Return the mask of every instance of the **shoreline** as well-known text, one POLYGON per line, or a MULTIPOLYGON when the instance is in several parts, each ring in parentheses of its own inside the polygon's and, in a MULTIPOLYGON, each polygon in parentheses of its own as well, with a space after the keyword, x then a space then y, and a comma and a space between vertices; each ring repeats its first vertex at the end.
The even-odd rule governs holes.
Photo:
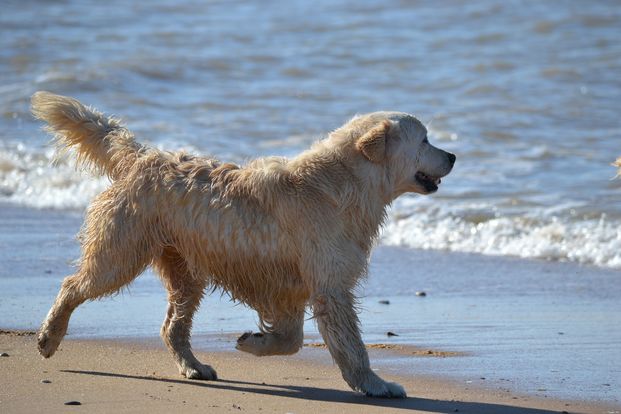
MULTIPOLYGON (((35 335, 17 335, 5 330, 0 336, 0 351, 10 355, 0 358, 4 374, 0 379, 0 410, 5 413, 30 412, 66 412, 70 410, 93 413, 114 412, 156 413, 179 409, 185 412, 211 411, 284 412, 306 413, 325 412, 336 413, 379 412, 405 410, 415 413, 441 412, 522 414, 575 413, 618 413, 619 408, 606 403, 544 398, 514 393, 505 388, 483 387, 478 384, 467 384, 426 375, 411 377, 393 374, 381 368, 375 370, 388 380, 401 382, 408 392, 408 398, 403 400, 371 399, 349 390, 325 349, 307 346, 294 356, 260 358, 238 352, 196 352, 199 359, 212 365, 219 373, 219 381, 195 381, 182 378, 177 372, 172 359, 164 347, 144 342, 103 340, 65 340, 54 357, 44 360, 36 353, 35 335), (67 407, 64 402, 79 400, 81 407, 67 407)), ((375 349, 373 353, 386 353, 386 349, 375 349)))

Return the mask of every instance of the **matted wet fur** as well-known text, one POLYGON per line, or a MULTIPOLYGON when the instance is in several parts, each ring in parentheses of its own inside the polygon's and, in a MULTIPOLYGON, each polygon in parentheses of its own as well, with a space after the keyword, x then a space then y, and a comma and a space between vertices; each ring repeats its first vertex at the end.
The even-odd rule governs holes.
POLYGON ((353 288, 366 273, 369 254, 385 216, 386 207, 404 192, 435 193, 441 178, 451 171, 456 157, 429 144, 424 126, 411 115, 395 112, 379 112, 356 117, 293 159, 270 157, 257 159, 242 166, 187 154, 166 152, 140 145, 122 124, 70 98, 39 91, 32 98, 32 113, 46 122, 60 149, 74 148, 79 162, 111 177, 111 186, 92 201, 79 237, 83 253, 76 273, 67 277, 37 336, 40 354, 47 358, 53 355, 66 332, 71 313, 82 302, 115 293, 152 264, 168 291, 169 307, 160 333, 184 377, 196 379, 216 379, 216 372, 208 365, 201 364, 191 352, 190 333, 193 315, 207 287, 220 287, 256 310, 260 318, 259 333, 247 333, 238 338, 237 349, 260 356, 297 353, 303 343, 304 309, 309 306, 332 356, 351 388, 375 397, 406 397, 402 386, 382 380, 370 369, 368 356, 360 335, 353 288))

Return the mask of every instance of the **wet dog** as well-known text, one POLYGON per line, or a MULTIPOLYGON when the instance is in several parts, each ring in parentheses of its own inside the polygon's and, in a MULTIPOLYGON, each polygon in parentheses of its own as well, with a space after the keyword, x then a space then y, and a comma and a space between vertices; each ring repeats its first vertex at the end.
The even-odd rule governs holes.
POLYGON ((110 177, 112 185, 91 202, 79 237, 83 253, 76 273, 64 279, 62 287, 38 334, 39 352, 46 358, 53 355, 65 334, 71 313, 84 301, 115 293, 139 275, 147 266, 153 266, 168 291, 168 310, 160 334, 185 378, 216 380, 216 371, 196 359, 189 346, 192 318, 207 287, 220 287, 257 311, 259 316, 259 333, 246 333, 238 339, 237 349, 259 356, 293 354, 303 345, 303 324, 305 309, 309 306, 330 352, 351 388, 375 397, 406 397, 401 385, 384 381, 371 370, 365 346, 361 339, 353 289, 367 270, 369 254, 390 203, 404 193, 430 194, 437 191, 440 179, 451 171, 456 157, 428 143, 426 128, 413 116, 396 112, 378 112, 356 117, 293 159, 274 157, 256 159, 243 166, 188 154, 167 152, 141 145, 121 123, 73 99, 39 91, 32 98, 32 113, 46 122, 60 149, 74 148, 78 162, 110 177))

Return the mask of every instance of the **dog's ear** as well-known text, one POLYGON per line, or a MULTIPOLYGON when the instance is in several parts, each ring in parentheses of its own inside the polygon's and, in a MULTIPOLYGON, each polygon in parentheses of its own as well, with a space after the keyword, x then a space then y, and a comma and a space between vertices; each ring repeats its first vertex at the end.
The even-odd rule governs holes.
POLYGON ((374 163, 381 163, 385 157, 387 136, 391 125, 390 121, 385 120, 372 128, 356 141, 356 147, 368 160, 374 163))

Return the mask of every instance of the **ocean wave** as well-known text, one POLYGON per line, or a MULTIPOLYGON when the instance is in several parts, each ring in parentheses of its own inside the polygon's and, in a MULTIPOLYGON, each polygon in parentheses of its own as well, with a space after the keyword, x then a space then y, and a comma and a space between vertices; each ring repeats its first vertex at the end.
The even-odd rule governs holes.
POLYGON ((106 178, 93 176, 76 168, 75 160, 68 158, 61 159, 54 163, 54 150, 50 148, 38 150, 26 149, 22 144, 9 148, 0 148, 0 201, 29 207, 40 208, 68 209, 70 210, 83 209, 93 197, 106 188, 109 182, 106 178))
POLYGON ((540 210, 526 214, 508 215, 492 207, 485 209, 476 206, 449 211, 443 209, 419 207, 416 212, 393 211, 384 229, 381 241, 386 244, 403 246, 422 249, 433 249, 490 255, 499 255, 558 261, 567 261, 610 268, 621 268, 621 224, 618 220, 610 218, 604 213, 596 219, 578 220, 568 212, 540 210))

